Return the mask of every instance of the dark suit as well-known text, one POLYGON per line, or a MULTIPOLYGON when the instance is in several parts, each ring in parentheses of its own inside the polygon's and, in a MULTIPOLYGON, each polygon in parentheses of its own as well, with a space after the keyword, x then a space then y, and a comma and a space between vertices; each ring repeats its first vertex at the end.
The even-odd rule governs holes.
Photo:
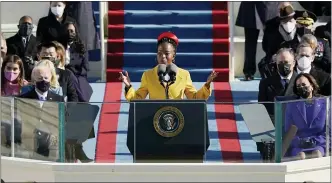
POLYGON ((57 67, 56 71, 59 76, 58 81, 60 85, 62 88, 64 96, 67 96, 67 101, 70 102, 78 102, 78 98, 77 91, 78 84, 76 79, 72 72, 68 71, 70 70, 66 70, 58 69, 57 67))
POLYGON ((37 30, 37 38, 40 42, 57 41, 59 42, 63 36, 64 36, 65 32, 63 32, 64 28, 64 24, 70 22, 74 22, 76 25, 76 21, 72 18, 70 16, 64 15, 64 18, 62 22, 61 23, 56 20, 55 16, 51 13, 49 13, 49 15, 45 17, 39 19, 37 30))
POLYGON ((255 8, 263 25, 269 20, 277 16, 277 8, 280 2, 257 2, 243 1, 240 6, 236 22, 236 26, 244 27, 245 37, 245 62, 243 72, 246 76, 253 76, 256 71, 256 54, 257 42, 259 34, 259 29, 257 25, 255 14, 255 8))
POLYGON ((271 120, 274 121, 274 106, 273 102, 275 101, 275 97, 278 96, 290 96, 294 95, 293 90, 294 82, 297 75, 297 73, 293 71, 293 74, 291 78, 287 87, 288 88, 285 88, 279 75, 274 75, 270 77, 261 80, 259 86, 258 102, 262 102, 263 104, 266 108, 268 112, 271 117, 271 120), (265 102, 271 102, 269 103, 263 103, 265 102))
POLYGON ((70 70, 76 77, 76 78, 78 85, 77 91, 78 93, 78 97, 80 102, 89 102, 93 92, 92 88, 87 80, 87 74, 89 70, 89 64, 86 55, 81 55, 77 53, 72 49, 70 49, 70 62, 66 67, 66 69, 70 70))
POLYGON ((310 71, 310 74, 316 79, 317 83, 319 85, 320 91, 319 89, 319 94, 326 96, 330 96, 331 94, 331 76, 325 72, 314 68, 313 67, 310 71))
POLYGON ((313 63, 317 68, 322 70, 328 73, 331 73, 331 50, 329 44, 327 40, 321 38, 317 38, 317 42, 318 44, 316 49, 315 58, 314 62, 313 63))
POLYGON ((34 35, 30 35, 30 36, 27 41, 26 45, 23 45, 22 37, 19 35, 17 34, 13 36, 7 39, 6 38, 7 48, 7 54, 18 55, 23 61, 25 73, 25 78, 26 80, 30 80, 31 78, 31 73, 34 66, 34 65, 27 60, 25 60, 25 57, 32 57, 33 60, 37 60, 37 47, 38 43, 36 38, 34 35))
MULTIPOLYGON (((36 150, 37 153, 46 157, 48 157, 50 153, 49 144, 50 142, 46 140, 48 139, 47 137, 51 135, 47 132, 45 132, 38 128, 37 129, 36 127, 35 132, 37 134, 35 137, 39 145, 36 150)), ((61 96, 51 92, 52 91, 48 91, 47 98, 46 96, 46 101, 60 102, 64 102, 64 98, 61 96)), ((33 89, 26 93, 20 96, 20 98, 33 99, 39 100, 38 94, 36 92, 34 87, 33 89)), ((44 105, 40 108, 44 108, 45 106, 46 105, 51 104, 46 102, 46 103, 42 104, 44 105)), ((44 120, 43 119, 40 115, 40 120, 44 120)))

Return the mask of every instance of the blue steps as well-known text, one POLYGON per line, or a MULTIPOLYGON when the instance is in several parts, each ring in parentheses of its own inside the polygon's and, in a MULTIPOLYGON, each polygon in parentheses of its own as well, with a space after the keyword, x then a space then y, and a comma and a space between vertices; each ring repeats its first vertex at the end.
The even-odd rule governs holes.
MULTIPOLYGON (((206 24, 212 24, 212 17, 211 19, 212 11, 210 10, 204 10, 200 11, 192 10, 194 11, 182 10, 164 10, 160 11, 154 10, 124 10, 124 24, 134 24, 138 25, 145 24, 154 24, 158 25, 165 24, 195 24, 198 22, 203 22, 206 24), (161 17, 163 20, 161 23, 159 20, 161 17)), ((109 15, 116 16, 121 16, 123 13, 115 10, 113 11, 109 11, 109 15)), ((229 12, 221 10, 222 11, 214 11, 215 14, 225 15, 229 12)), ((217 19, 217 23, 223 23, 226 21, 223 19, 217 19)))
MULTIPOLYGON (((180 43, 177 49, 177 52, 180 53, 184 52, 185 53, 211 53, 211 52, 213 45, 213 40, 211 39, 180 39, 179 42, 180 43)), ((138 53, 151 52, 156 52, 157 46, 157 41, 154 39, 125 39, 124 42, 124 48, 127 52, 131 53, 132 52, 138 53)), ((108 48, 108 52, 110 53, 118 52, 123 48, 119 47, 123 44, 123 41, 121 40, 109 40, 110 45, 108 48)), ((216 45, 221 46, 220 50, 216 50, 214 51, 220 52, 228 48, 228 44, 224 44, 229 41, 227 40, 229 39, 224 39, 214 43, 216 45)))
MULTIPOLYGON (((119 25, 121 26, 117 26, 109 25, 108 27, 110 32, 113 31, 122 31, 123 27, 125 29, 124 32, 125 38, 133 38, 137 39, 144 38, 158 37, 161 32, 165 32, 169 31, 172 32, 182 39, 192 38, 209 39, 213 38, 213 28, 212 24, 199 24, 201 25, 193 24, 165 24, 161 25, 149 24, 142 25, 128 24, 123 25, 125 26, 119 25), (115 30, 119 28, 121 30, 115 30)), ((214 28, 214 32, 224 32, 219 38, 228 38, 228 26, 219 26, 214 28)))
POLYGON ((125 68, 130 73, 132 82, 139 82, 143 71, 152 68, 156 65, 157 37, 163 32, 170 31, 177 35, 179 39, 179 45, 177 49, 176 63, 179 67, 189 70, 193 68, 199 69, 191 72, 191 76, 194 82, 205 82, 210 72, 216 68, 221 69, 220 78, 226 78, 222 81, 228 81, 229 51, 229 33, 227 3, 220 2, 223 5, 212 6, 213 2, 206 1, 196 2, 165 2, 161 1, 149 2, 129 2, 109 2, 109 6, 108 17, 109 21, 108 30, 108 47, 107 51, 108 55, 107 68, 110 76, 112 74, 112 80, 117 81, 116 72, 121 68, 125 68), (138 72, 137 68, 143 69, 138 72))

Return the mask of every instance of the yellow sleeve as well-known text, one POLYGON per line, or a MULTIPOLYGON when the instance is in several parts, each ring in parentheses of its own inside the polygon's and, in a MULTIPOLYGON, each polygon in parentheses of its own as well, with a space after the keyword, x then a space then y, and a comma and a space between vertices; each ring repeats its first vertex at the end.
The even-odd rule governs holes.
POLYGON ((127 92, 125 90, 125 97, 127 101, 129 101, 137 99, 145 99, 148 94, 147 81, 145 72, 144 72, 141 79, 141 84, 140 88, 136 91, 135 90, 132 86, 127 92))
POLYGON ((193 85, 192 82, 190 75, 191 74, 187 71, 188 72, 187 74, 186 81, 185 94, 188 99, 198 99, 207 100, 211 94, 211 89, 206 87, 205 84, 203 85, 201 89, 197 91, 193 85))

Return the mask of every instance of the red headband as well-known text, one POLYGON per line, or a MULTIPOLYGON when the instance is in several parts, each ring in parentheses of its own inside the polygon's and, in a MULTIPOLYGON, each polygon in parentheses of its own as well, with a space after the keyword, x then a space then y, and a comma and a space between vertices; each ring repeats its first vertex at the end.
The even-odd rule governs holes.
POLYGON ((179 41, 176 35, 170 32, 165 32, 161 34, 158 36, 158 41, 159 41, 163 38, 168 38, 172 40, 176 43, 176 46, 178 46, 178 43, 179 41))

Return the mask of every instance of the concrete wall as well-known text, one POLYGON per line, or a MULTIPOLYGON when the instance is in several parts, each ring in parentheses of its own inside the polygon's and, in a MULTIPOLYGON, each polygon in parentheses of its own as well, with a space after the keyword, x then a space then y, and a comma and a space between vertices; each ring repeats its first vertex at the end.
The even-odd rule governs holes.
POLYGON ((55 163, 5 157, 1 156, 1 171, 2 179, 7 182, 25 182, 29 181, 44 182, 155 182, 165 181, 170 182, 302 182, 306 181, 325 182, 330 182, 330 157, 277 164, 267 163, 213 163, 203 164, 199 163, 189 164, 136 164, 130 163, 108 164, 110 163, 100 164, 95 163, 83 164, 55 163))

